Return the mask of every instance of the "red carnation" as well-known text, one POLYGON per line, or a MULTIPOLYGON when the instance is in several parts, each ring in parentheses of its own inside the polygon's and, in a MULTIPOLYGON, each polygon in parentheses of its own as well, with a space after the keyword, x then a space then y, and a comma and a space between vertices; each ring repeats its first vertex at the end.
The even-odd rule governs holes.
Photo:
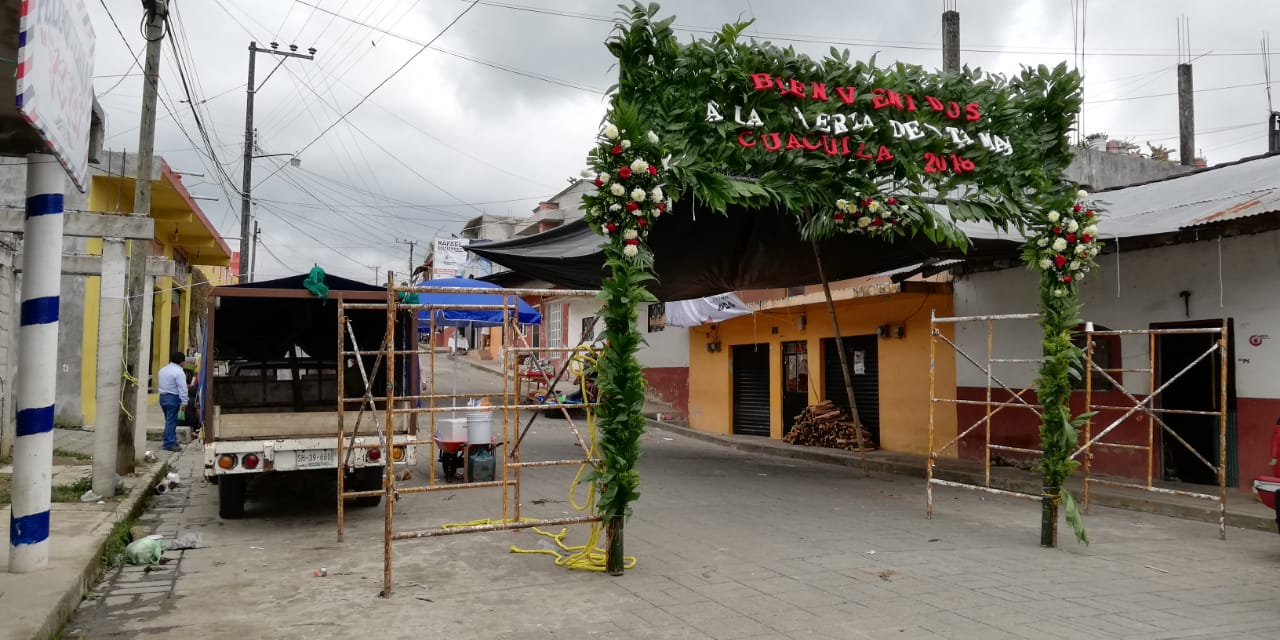
POLYGON ((1054 261, 1055 265, 1059 268, 1064 267, 1067 263, 1067 257, 1061 254, 1055 255, 1054 261))
POLYGON ((656 207, 659 212, 665 212, 666 210, 666 206, 665 202, 659 202, 656 207))
POLYGON ((1073 206, 1073 212, 1079 213, 1082 209, 1082 206, 1079 204, 1077 204, 1073 206))
POLYGON ((873 201, 871 200, 873 199, 867 198, 869 199, 865 199, 861 202, 861 206, 865 207, 869 207, 873 201))
POLYGON ((632 173, 631 168, 627 166, 623 166, 618 170, 618 174, 620 178, 625 179, 631 177, 632 173))
POLYGON ((1062 230, 1061 227, 1054 227, 1053 229, 1053 233, 1056 234, 1061 233, 1062 230))
POLYGON ((1062 282, 1067 283, 1073 282, 1072 281, 1072 276, 1070 275, 1063 275, 1062 278, 1062 282))
POLYGON ((883 224, 883 220, 879 218, 877 218, 872 221, 871 225, 877 227, 881 226, 883 224))
POLYGON ((620 146, 614 146, 611 151, 613 155, 617 156, 622 154, 623 150, 624 149, 620 146))
POLYGON ((1089 235, 1086 234, 1081 237, 1081 241, 1085 243, 1089 243, 1093 241, 1093 237, 1089 235))
POLYGON ((625 208, 628 212, 632 212, 636 211, 639 207, 638 203, 633 201, 626 203, 625 208))
POLYGON ((1077 235, 1073 233, 1069 233, 1068 235, 1067 233, 1066 240, 1069 242, 1075 242, 1077 237, 1077 235))
POLYGON ((886 199, 886 204, 891 205, 897 205, 897 201, 895 197, 890 197, 886 199))
POLYGON ((641 217, 636 220, 636 223, 638 227, 643 227, 647 226, 648 222, 646 218, 641 217))
POLYGON ((616 224, 611 222, 611 223, 606 224, 606 230, 610 233, 615 233, 618 228, 616 224))
POLYGON ((635 246, 639 244, 639 240, 637 239, 629 239, 625 241, 625 244, 635 246))
POLYGON ((833 218, 837 221, 841 221, 845 218, 843 213, 836 213, 833 218))
POLYGON ((653 176, 656 176, 658 172, 655 166, 653 165, 649 165, 647 171, 648 169, 649 174, 653 176))
POLYGON ((1095 213, 1093 210, 1089 210, 1086 212, 1086 216, 1091 218, 1094 217, 1095 213))
POLYGON ((597 187, 602 187, 604 183, 603 181, 599 179, 594 179, 593 184, 597 187))

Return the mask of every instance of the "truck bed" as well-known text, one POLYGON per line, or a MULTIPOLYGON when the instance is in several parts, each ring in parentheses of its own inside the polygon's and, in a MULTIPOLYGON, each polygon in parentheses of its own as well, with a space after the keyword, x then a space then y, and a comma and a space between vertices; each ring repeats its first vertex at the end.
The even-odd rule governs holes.
MULTIPOLYGON (((211 434, 214 440, 272 439, 304 437, 335 437, 338 431, 338 411, 278 412, 244 413, 223 413, 219 407, 215 407, 211 434)), ((366 410, 360 421, 359 433, 367 435, 376 434, 376 428, 370 413, 366 410)), ((401 434, 409 432, 410 414, 397 414, 394 432, 401 434)), ((351 410, 345 414, 345 434, 352 434, 355 429, 357 411, 351 410)), ((379 410, 376 418, 385 431, 385 410, 379 410)))

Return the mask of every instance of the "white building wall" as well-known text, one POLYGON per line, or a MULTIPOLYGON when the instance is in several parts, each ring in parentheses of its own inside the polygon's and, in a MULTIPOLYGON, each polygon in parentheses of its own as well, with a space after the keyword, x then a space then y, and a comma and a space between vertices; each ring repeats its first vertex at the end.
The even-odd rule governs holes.
MULTIPOLYGON (((647 333, 648 303, 637 305, 638 328, 645 340, 637 353, 637 359, 644 368, 688 367, 688 328, 668 326, 661 332, 647 333)), ((569 308, 569 320, 565 332, 565 344, 572 346, 578 344, 583 332, 583 319, 598 315, 600 311, 600 301, 589 298, 563 299, 550 304, 555 305, 567 304, 569 308)), ((595 323, 595 337, 599 338, 604 330, 603 319, 595 323)), ((549 325, 544 318, 544 332, 549 325)))
MULTIPOLYGON (((1100 256, 1100 266, 1081 285, 1082 319, 1110 329, 1144 329, 1155 323, 1234 318, 1237 392, 1240 397, 1280 398, 1280 232, 1263 233, 1129 252, 1120 253, 1100 256), (1181 291, 1191 292, 1188 315, 1181 291), (1249 337, 1270 335, 1255 347, 1249 337)), ((956 316, 1037 312, 1037 275, 1023 267, 961 276, 954 281, 954 303, 956 316)), ((1036 358, 1041 354, 1041 331, 1035 320, 1009 320, 995 322, 994 353, 997 358, 1036 358)), ((972 322, 956 327, 957 345, 976 360, 986 361, 986 323, 972 322)), ((1147 336, 1122 337, 1121 349, 1124 368, 1149 367, 1147 336)), ((993 374, 1015 389, 1033 385, 1034 365, 998 364, 993 374)), ((957 386, 985 387, 985 374, 957 354, 957 386)), ((1136 394, 1149 392, 1144 376, 1126 376, 1125 387, 1136 394)))

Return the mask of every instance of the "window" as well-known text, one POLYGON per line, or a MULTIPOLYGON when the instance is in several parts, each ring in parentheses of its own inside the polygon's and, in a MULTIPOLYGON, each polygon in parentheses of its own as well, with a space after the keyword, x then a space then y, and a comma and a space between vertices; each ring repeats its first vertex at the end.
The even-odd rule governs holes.
MULTIPOLYGON (((1093 362, 1103 369, 1111 370, 1121 368, 1120 343, 1119 336, 1106 335, 1102 336, 1095 335, 1093 339, 1093 362)), ((1100 372, 1095 368, 1092 373, 1092 390, 1097 391, 1114 391, 1114 385, 1100 372)), ((1084 329, 1082 325, 1076 327, 1072 340, 1074 345, 1087 353, 1084 329)), ((1085 367, 1089 366, 1088 361, 1082 361, 1081 378, 1072 380, 1072 390, 1085 391, 1085 367)), ((1122 374, 1115 371, 1107 371, 1107 375, 1122 383, 1122 374)), ((1095 330, 1107 330, 1103 326, 1095 325, 1095 330)))
POLYGON ((582 339, 583 344, 589 344, 593 342, 595 338, 595 316, 587 316, 581 319, 582 332, 582 339))
POLYGON ((665 303, 652 303, 648 307, 648 321, 647 332, 650 333, 660 332, 664 330, 666 325, 666 316, 665 303))
POLYGON ((563 328, 562 321, 563 319, 562 304, 549 304, 547 307, 547 322, 548 346, 553 347, 564 346, 563 335, 563 328))

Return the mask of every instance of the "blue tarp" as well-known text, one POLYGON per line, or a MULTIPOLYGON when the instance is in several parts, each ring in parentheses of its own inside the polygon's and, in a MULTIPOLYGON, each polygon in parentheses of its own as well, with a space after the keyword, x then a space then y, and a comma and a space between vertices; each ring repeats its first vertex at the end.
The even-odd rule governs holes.
MULTIPOLYGON (((504 310, 467 310, 446 308, 434 310, 436 326, 476 326, 483 327, 502 326, 504 310)), ((503 296, 495 294, 439 293, 417 293, 418 302, 422 304, 443 305, 500 305, 504 303, 503 296)), ((483 288, 500 289, 499 285, 474 279, 456 278, 445 278, 420 282, 415 286, 450 288, 483 288)), ((542 320, 540 313, 521 299, 516 296, 517 312, 517 322, 521 324, 539 324, 542 320)), ((419 332, 430 332, 430 310, 419 310, 419 332)))

